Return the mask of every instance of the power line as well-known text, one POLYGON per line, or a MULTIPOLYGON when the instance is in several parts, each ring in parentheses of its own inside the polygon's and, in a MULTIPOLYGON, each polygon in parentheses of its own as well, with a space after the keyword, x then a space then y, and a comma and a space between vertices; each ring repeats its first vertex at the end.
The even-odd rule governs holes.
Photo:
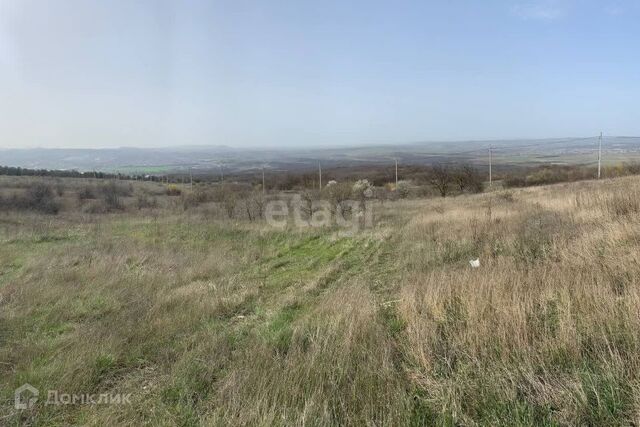
POLYGON ((602 151, 602 132, 601 132, 599 137, 599 141, 598 160, 598 180, 602 179, 601 178, 601 171, 602 151))
POLYGON ((492 170, 493 152, 493 148, 491 145, 489 148, 489 186, 492 187, 492 170))
POLYGON ((398 184, 398 160, 396 157, 395 162, 395 184, 397 190, 398 184))

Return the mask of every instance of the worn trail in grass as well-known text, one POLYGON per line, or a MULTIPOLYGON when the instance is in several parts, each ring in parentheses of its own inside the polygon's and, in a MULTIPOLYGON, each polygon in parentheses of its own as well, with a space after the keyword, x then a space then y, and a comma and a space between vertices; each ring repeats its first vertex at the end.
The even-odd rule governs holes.
MULTIPOLYGON (((390 263, 387 241, 378 233, 366 232, 345 236, 338 230, 269 230, 245 223, 239 226, 179 218, 126 220, 116 219, 98 224, 46 228, 45 232, 28 228, 8 241, 2 252, 3 283, 7 285, 2 348, 6 364, 0 367, 5 403, 12 399, 8 391, 27 381, 40 389, 131 392, 135 404, 123 407, 38 407, 36 412, 13 415, 46 423, 79 420, 132 419, 159 420, 166 416, 181 424, 195 424, 206 418, 223 419, 237 415, 231 393, 240 395, 256 385, 245 384, 260 376, 259 372, 241 381, 239 377, 260 365, 274 376, 262 386, 273 388, 279 376, 288 375, 291 381, 325 387, 325 376, 339 375, 337 395, 354 385, 349 372, 334 372, 336 361, 318 366, 299 355, 300 349, 313 347, 309 333, 322 340, 345 340, 354 321, 327 312, 340 306, 329 302, 338 298, 342 304, 362 304, 353 308, 353 315, 369 309, 363 332, 386 335, 378 310, 378 297, 370 292, 390 263), (20 359, 14 350, 22 348, 20 359)), ((277 403, 247 416, 246 423, 263 423, 283 404, 295 418, 318 396, 311 394, 305 404, 303 391, 280 389, 277 403)), ((329 404, 328 418, 338 423, 350 415, 324 396, 316 409, 326 411, 329 404)), ((314 350, 318 359, 335 358, 334 349, 326 342, 314 350)), ((369 353, 355 347, 344 354, 342 364, 352 363, 350 357, 370 357, 369 353)), ((368 399, 369 408, 374 406, 375 395, 368 399)))

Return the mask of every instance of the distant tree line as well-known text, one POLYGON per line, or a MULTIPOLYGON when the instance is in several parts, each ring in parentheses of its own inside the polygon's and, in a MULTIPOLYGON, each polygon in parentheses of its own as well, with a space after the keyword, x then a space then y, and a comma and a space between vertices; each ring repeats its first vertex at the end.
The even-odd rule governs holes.
MULTIPOLYGON (((83 172, 75 170, 38 169, 25 168, 9 166, 0 166, 0 175, 11 176, 36 176, 45 177, 68 178, 83 178, 106 179, 137 180, 153 181, 160 182, 167 179, 165 176, 148 175, 142 174, 132 174, 112 173, 96 171, 91 171, 83 172)), ((169 178, 170 182, 178 182, 174 175, 173 178, 169 178)))
MULTIPOLYGON (((401 165, 398 170, 398 180, 416 187, 429 187, 442 197, 453 194, 482 192, 484 184, 488 179, 488 171, 486 167, 478 167, 468 164, 443 163, 434 165, 401 165)), ((505 187, 522 187, 593 179, 596 175, 596 168, 592 166, 578 165, 545 165, 530 167, 515 165, 494 165, 494 181, 501 181, 505 187)), ((179 172, 160 175, 142 174, 126 174, 91 171, 35 169, 7 166, 0 166, 0 175, 17 176, 32 176, 66 178, 89 178, 110 180, 117 179, 175 183, 189 183, 192 178, 195 184, 210 182, 223 182, 219 173, 199 171, 197 177, 179 172)), ((395 183, 395 169, 391 166, 384 166, 377 163, 352 167, 334 167, 323 170, 323 184, 333 181, 341 182, 353 182, 365 179, 375 187, 383 187, 395 183)), ((306 171, 293 172, 266 171, 266 189, 272 191, 294 191, 318 189, 319 185, 318 171, 306 171)), ((640 174, 640 163, 623 163, 603 167, 603 177, 607 178, 640 174)), ((232 173, 224 177, 224 182, 243 184, 255 187, 262 185, 262 172, 232 173)))
POLYGON ((35 169, 7 166, 0 166, 0 175, 15 176, 39 176, 48 177, 71 178, 87 178, 110 179, 118 178, 125 179, 133 179, 129 175, 115 174, 111 174, 103 172, 80 172, 76 170, 59 170, 39 169, 35 169))

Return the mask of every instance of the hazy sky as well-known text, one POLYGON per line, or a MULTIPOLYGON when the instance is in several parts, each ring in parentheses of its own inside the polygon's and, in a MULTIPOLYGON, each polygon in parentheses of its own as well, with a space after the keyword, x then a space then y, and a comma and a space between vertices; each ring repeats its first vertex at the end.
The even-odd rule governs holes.
POLYGON ((601 130, 610 135, 640 135, 640 1, 535 0, 531 1, 484 0, 394 1, 241 1, 177 1, 0 0, 0 147, 95 147, 209 144, 239 146, 309 146, 442 140, 579 136, 595 134, 601 130))

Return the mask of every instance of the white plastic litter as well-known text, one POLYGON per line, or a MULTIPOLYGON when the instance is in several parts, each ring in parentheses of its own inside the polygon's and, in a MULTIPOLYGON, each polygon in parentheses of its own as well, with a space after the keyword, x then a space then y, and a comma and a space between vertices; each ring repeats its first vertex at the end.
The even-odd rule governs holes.
POLYGON ((474 268, 479 268, 481 264, 479 259, 475 259, 477 260, 472 260, 469 262, 471 267, 474 268))

